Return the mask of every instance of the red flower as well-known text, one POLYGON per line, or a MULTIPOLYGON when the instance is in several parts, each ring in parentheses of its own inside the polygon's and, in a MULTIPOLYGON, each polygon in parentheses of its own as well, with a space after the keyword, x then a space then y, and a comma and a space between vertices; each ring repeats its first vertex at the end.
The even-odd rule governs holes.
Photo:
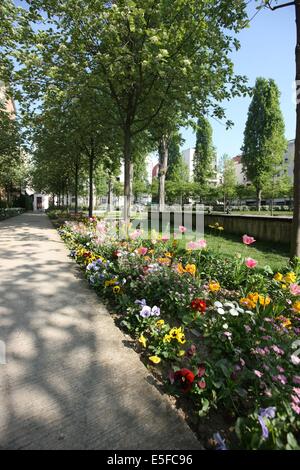
POLYGON ((174 376, 175 384, 176 382, 179 386, 180 384, 180 388, 183 393, 188 393, 191 389, 193 385, 195 377, 195 375, 188 369, 183 368, 175 372, 174 376))
POLYGON ((200 389, 204 389, 206 388, 206 384, 205 380, 198 381, 198 384, 197 384, 200 389))
POLYGON ((204 375, 206 371, 205 366, 204 364, 200 364, 198 368, 198 377, 200 377, 204 376, 204 375))
POLYGON ((196 311, 198 311, 204 314, 206 310, 207 307, 206 302, 205 300, 199 298, 195 298, 191 303, 191 308, 196 311))
POLYGON ((84 258, 86 258, 90 257, 91 253, 89 252, 85 252, 83 255, 84 258))

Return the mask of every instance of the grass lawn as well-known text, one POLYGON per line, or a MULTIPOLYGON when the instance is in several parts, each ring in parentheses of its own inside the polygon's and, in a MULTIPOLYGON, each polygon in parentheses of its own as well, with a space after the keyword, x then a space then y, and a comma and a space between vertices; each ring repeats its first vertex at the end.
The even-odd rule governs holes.
MULTIPOLYGON (((289 246, 285 245, 262 241, 257 241, 251 246, 245 246, 242 242, 242 236, 224 234, 220 235, 211 233, 205 233, 204 238, 206 239, 209 249, 219 253, 223 256, 234 256, 238 253, 240 253, 244 256, 251 257, 258 261, 258 267, 263 267, 268 264, 275 271, 286 265, 289 259, 289 246)), ((185 246, 186 241, 182 240, 182 246, 185 246)))

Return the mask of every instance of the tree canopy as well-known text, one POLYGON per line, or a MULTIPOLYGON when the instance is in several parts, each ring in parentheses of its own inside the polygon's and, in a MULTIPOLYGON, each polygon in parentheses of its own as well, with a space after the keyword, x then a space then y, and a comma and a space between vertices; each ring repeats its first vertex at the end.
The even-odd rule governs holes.
POLYGON ((261 192, 264 186, 272 175, 274 168, 278 167, 282 164, 284 153, 287 147, 284 122, 280 106, 280 93, 276 84, 273 79, 258 78, 254 87, 252 100, 249 109, 244 135, 243 153, 242 160, 244 169, 248 179, 252 182, 256 189, 258 202, 258 209, 260 209, 261 192))

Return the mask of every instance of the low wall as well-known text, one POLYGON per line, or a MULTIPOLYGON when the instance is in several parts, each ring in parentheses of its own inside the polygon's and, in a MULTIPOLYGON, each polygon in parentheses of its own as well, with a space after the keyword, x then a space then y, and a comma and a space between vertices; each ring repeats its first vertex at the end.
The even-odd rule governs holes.
POLYGON ((241 215, 216 215, 212 214, 210 215, 205 215, 204 222, 205 227, 218 223, 224 227, 224 231, 228 233, 241 235, 246 234, 252 236, 258 240, 289 244, 291 239, 292 217, 281 217, 241 215))
POLYGON ((172 232, 173 227, 180 225, 185 225, 190 230, 196 231, 196 227, 201 227, 201 231, 209 226, 217 223, 224 227, 224 233, 241 235, 246 234, 254 237, 258 240, 279 243, 289 244, 291 239, 292 217, 279 217, 247 215, 205 214, 204 219, 204 228, 203 226, 203 214, 199 214, 194 212, 185 217, 183 213, 167 213, 162 212, 158 213, 149 212, 148 215, 149 224, 157 228, 162 229, 162 221, 169 220, 172 232), (200 218, 202 222, 199 223, 200 218))

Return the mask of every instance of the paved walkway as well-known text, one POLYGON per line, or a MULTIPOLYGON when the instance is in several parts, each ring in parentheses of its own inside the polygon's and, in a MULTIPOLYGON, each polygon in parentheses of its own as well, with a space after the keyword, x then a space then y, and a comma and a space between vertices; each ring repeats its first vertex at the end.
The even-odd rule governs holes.
POLYGON ((0 365, 0 449, 195 449, 201 447, 193 434, 177 413, 170 405, 168 399, 155 388, 150 375, 135 352, 126 346, 126 336, 115 326, 111 317, 95 295, 80 278, 75 263, 68 258, 66 248, 44 214, 25 214, 0 223, 0 340, 5 342, 7 350, 7 365, 0 365))

